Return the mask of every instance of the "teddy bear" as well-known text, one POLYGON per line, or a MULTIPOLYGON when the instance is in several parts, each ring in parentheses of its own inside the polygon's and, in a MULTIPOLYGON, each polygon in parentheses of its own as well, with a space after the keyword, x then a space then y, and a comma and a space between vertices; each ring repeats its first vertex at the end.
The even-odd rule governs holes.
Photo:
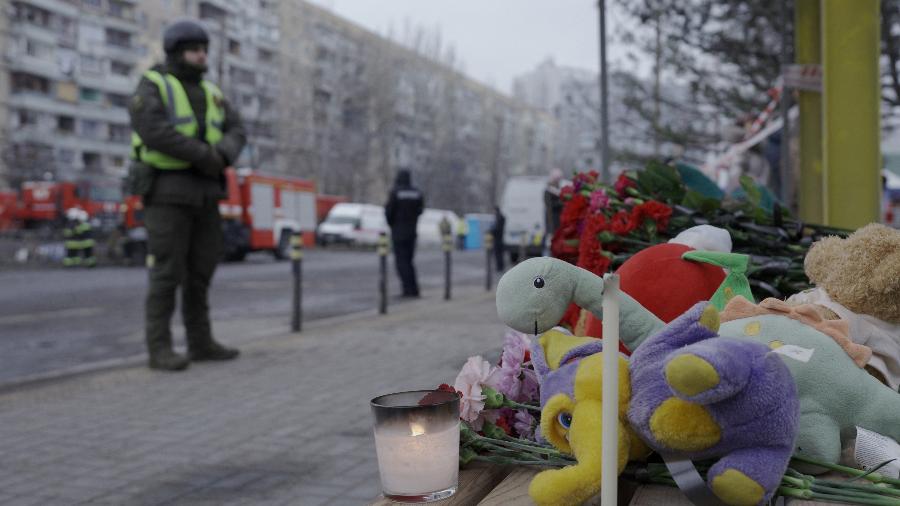
POLYGON ((813 244, 805 259, 805 272, 816 287, 792 296, 787 301, 792 304, 813 304, 826 319, 840 319, 848 322, 850 339, 872 349, 872 355, 866 367, 871 374, 896 391, 900 386, 900 231, 880 224, 870 224, 843 238, 835 236, 827 237, 813 244))

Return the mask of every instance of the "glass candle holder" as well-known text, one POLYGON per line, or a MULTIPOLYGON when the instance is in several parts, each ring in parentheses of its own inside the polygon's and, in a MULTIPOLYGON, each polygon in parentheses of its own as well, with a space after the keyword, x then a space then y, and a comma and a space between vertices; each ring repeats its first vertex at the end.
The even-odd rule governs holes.
POLYGON ((452 496, 457 489, 459 462, 459 397, 452 392, 423 390, 395 393, 377 397, 370 402, 374 418, 374 435, 382 488, 385 497, 394 501, 416 503, 436 501, 452 496))

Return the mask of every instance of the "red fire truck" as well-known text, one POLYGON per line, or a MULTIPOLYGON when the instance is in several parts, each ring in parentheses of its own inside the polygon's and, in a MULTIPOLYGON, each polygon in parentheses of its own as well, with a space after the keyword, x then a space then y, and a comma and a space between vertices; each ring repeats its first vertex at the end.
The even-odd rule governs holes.
MULTIPOLYGON (((229 169, 225 172, 228 197, 219 203, 224 236, 224 259, 234 261, 243 260, 247 253, 254 251, 270 251, 279 259, 288 258, 290 250, 290 236, 298 231, 302 234, 304 246, 309 247, 313 245, 317 222, 315 185, 312 181, 286 176, 267 175, 250 169, 229 169)), ((139 197, 128 196, 122 204, 122 220, 127 231, 126 256, 133 259, 146 253, 146 232, 143 228, 142 207, 139 197)))
POLYGON ((99 220, 101 228, 108 228, 114 226, 121 201, 121 191, 118 183, 114 181, 51 182, 47 181, 31 181, 23 183, 20 197, 13 218, 27 228, 56 228, 62 223, 66 210, 73 208, 80 208, 86 211, 91 219, 99 220))
POLYGON ((18 196, 17 192, 9 190, 0 190, 0 231, 8 230, 16 228, 18 204, 18 196))
POLYGON ((279 259, 288 258, 290 250, 290 236, 295 233, 302 233, 304 246, 310 247, 314 244, 315 229, 317 224, 315 184, 311 181, 287 176, 266 175, 249 169, 227 169, 226 174, 228 198, 220 202, 219 206, 223 219, 223 230, 225 237, 225 258, 229 260, 242 260, 249 251, 270 250, 279 259))

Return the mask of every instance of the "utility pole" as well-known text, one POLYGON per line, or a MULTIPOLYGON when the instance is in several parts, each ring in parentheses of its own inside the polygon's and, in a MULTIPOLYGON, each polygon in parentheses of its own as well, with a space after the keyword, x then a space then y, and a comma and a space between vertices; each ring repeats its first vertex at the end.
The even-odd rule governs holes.
MULTIPOLYGON (((772 181, 776 194, 785 205, 794 213, 796 212, 792 185, 793 179, 792 175, 790 151, 791 129, 789 114, 792 103, 792 91, 782 80, 782 88, 780 100, 780 107, 783 123, 781 134, 780 153, 780 160, 777 171, 772 175, 772 181)), ((792 63, 791 51, 792 45, 792 34, 788 32, 790 14, 787 0, 781 0, 780 10, 781 18, 781 63, 783 68, 792 63)))
POLYGON ((654 79, 654 108, 653 119, 654 155, 657 159, 660 157, 660 130, 661 108, 660 104, 661 100, 661 92, 660 88, 662 51, 661 40, 661 20, 660 7, 658 5, 655 13, 655 56, 654 79))
POLYGON ((608 82, 606 52, 606 17, 605 0, 598 0, 599 22, 599 60, 600 124, 600 137, 599 147, 600 151, 601 175, 603 181, 611 184, 609 147, 608 108, 608 82))

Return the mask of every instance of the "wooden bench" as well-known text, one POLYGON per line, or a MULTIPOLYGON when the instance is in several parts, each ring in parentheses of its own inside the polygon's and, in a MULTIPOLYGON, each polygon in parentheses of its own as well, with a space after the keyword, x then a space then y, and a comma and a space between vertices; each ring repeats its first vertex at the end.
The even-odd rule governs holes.
MULTIPOLYGON (((453 497, 432 504, 443 506, 469 506, 473 505, 486 506, 514 506, 534 504, 528 496, 528 486, 534 475, 541 471, 541 468, 493 465, 478 463, 461 468, 459 476, 459 486, 457 492, 453 497)), ((633 506, 692 506, 691 502, 676 488, 659 485, 640 485, 628 480, 619 480, 618 504, 633 506)), ((785 503, 794 506, 825 506, 834 504, 814 501, 789 500, 785 503)), ((395 503, 383 497, 378 497, 370 506, 389 506, 395 503)), ((599 496, 586 503, 587 506, 600 506, 599 496)))

